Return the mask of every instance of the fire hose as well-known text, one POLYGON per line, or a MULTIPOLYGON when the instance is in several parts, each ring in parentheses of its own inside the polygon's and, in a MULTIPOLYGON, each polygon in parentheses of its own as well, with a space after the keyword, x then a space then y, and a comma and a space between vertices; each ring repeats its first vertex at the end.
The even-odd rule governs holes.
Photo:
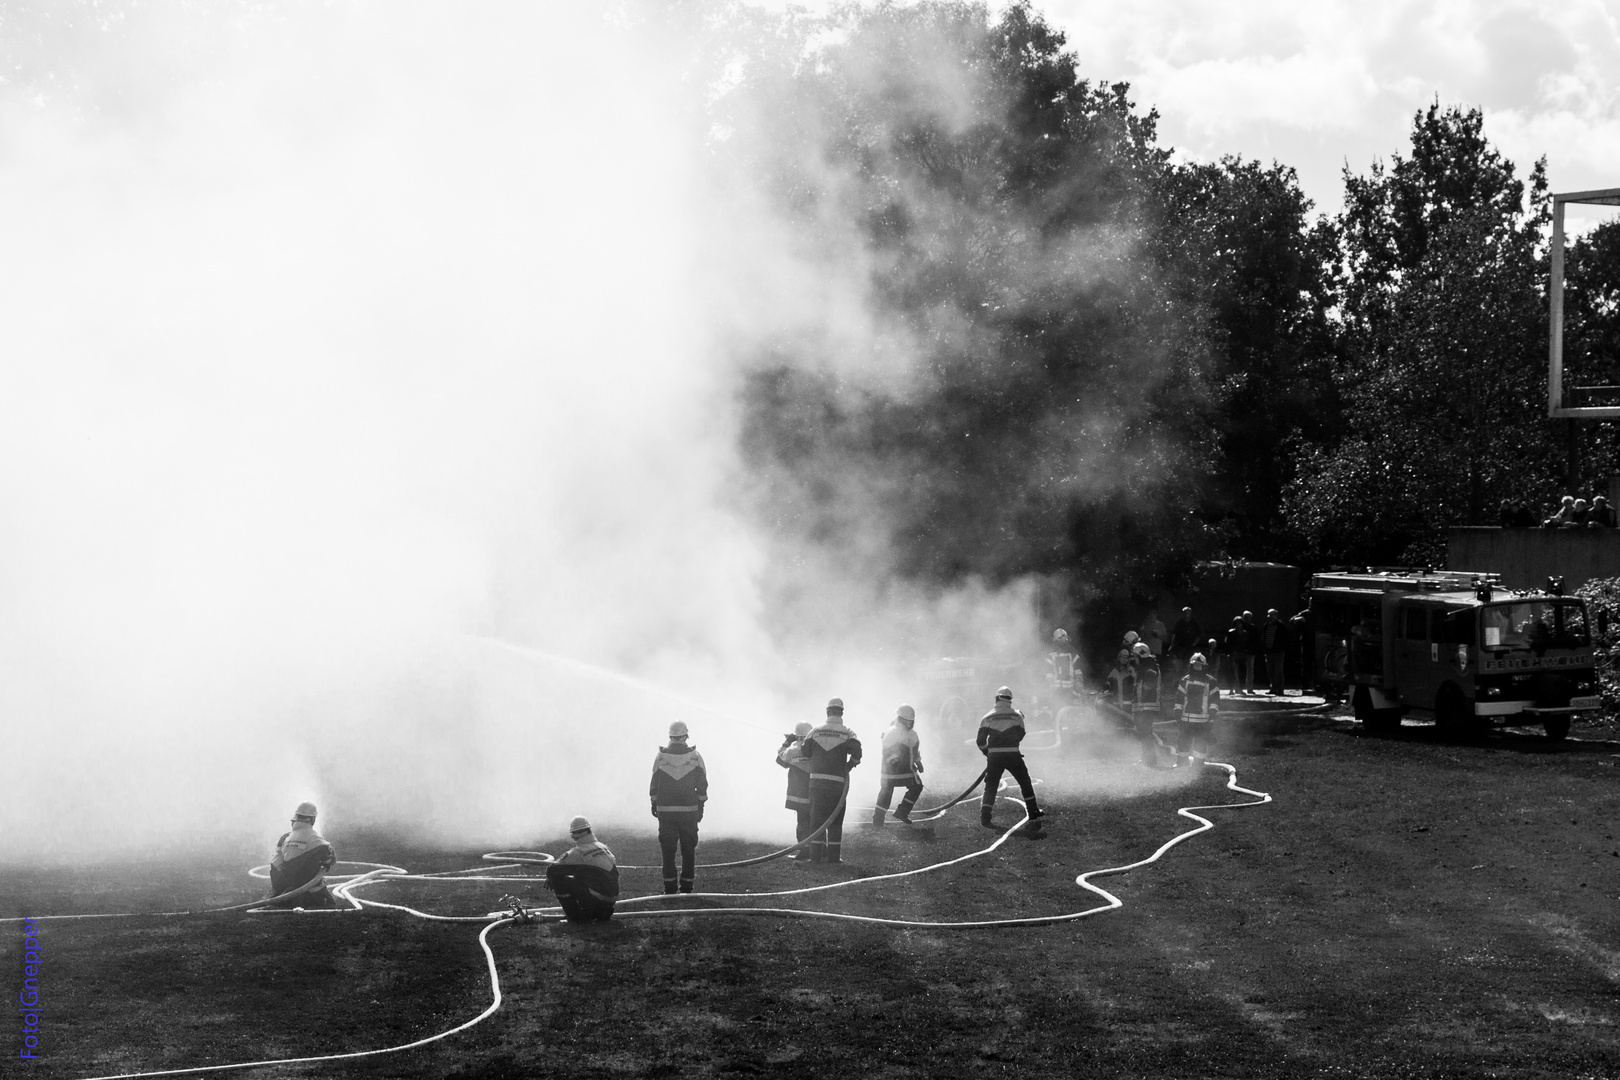
MULTIPOLYGON (((561 921, 554 907, 531 912, 514 899, 512 911, 479 916, 442 916, 354 895, 357 890, 390 881, 411 880, 447 884, 464 881, 533 881, 533 877, 477 874, 479 870, 514 868, 553 861, 546 853, 506 851, 484 855, 485 860, 502 862, 497 867, 414 875, 387 864, 369 864, 373 870, 350 876, 333 887, 334 896, 354 906, 348 910, 375 906, 438 921, 472 921, 486 923, 478 937, 490 980, 492 1001, 479 1015, 442 1032, 397 1046, 333 1054, 99 1076, 86 1080, 136 1080, 149 1077, 175 1076, 258 1067, 358 1059, 419 1048, 471 1028, 497 1012, 503 999, 495 958, 487 937, 495 928, 516 922, 561 921)), ((744 906, 623 911, 615 914, 622 918, 662 918, 713 915, 762 915, 804 918, 913 929, 979 929, 1041 926, 1072 922, 1123 907, 1123 901, 1090 880, 1125 873, 1154 863, 1179 844, 1214 827, 1214 823, 1196 811, 1235 809, 1271 803, 1270 794, 1238 786, 1236 768, 1226 763, 1206 761, 1204 765, 1227 772, 1226 788, 1253 798, 1243 802, 1188 806, 1177 809, 1177 814, 1197 823, 1196 827, 1175 835, 1142 860, 1081 873, 1074 883, 1105 902, 1076 912, 1002 919, 953 921, 905 920, 808 909, 744 906)), ((1023 819, 983 849, 912 870, 765 893, 698 893, 678 895, 675 899, 790 896, 903 879, 956 865, 996 851, 1030 821, 1026 805, 1023 819)), ((969 797, 982 778, 982 773, 965 793, 931 813, 938 814, 969 797)), ((662 901, 669 897, 658 894, 619 901, 620 905, 662 901)), ((263 910, 264 900, 212 911, 263 910)), ((720 865, 751 865, 763 860, 755 859, 720 865)), ((44 916, 39 918, 91 918, 87 916, 44 916)), ((158 915, 196 914, 202 912, 171 912, 158 915)))

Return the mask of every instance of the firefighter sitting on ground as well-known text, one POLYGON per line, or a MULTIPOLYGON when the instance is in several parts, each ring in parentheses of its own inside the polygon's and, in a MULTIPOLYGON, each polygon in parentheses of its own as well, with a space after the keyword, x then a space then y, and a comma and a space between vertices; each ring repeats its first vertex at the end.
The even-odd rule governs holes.
POLYGON ((925 770, 920 758, 920 741, 914 730, 915 712, 911 705, 903 704, 898 707, 894 722, 882 738, 882 768, 880 788, 872 820, 874 825, 882 826, 896 787, 903 786, 905 791, 895 815, 897 821, 910 823, 910 814, 924 787, 919 775, 925 770))
POLYGON ((1216 679, 1207 672, 1204 655, 1196 652, 1189 660, 1189 673, 1181 679, 1177 689, 1177 702, 1174 708, 1178 724, 1177 751, 1191 762, 1207 756, 1211 724, 1219 712, 1220 690, 1216 679))
POLYGON ((303 802, 297 807, 291 821, 291 830, 280 837, 269 868, 272 898, 297 890, 297 894, 275 902, 271 906, 293 908, 325 908, 333 906, 333 900, 324 882, 325 875, 336 863, 335 850, 314 828, 317 810, 313 803, 303 802))
POLYGON ((698 841, 698 827, 707 797, 706 767, 702 757, 687 741, 689 732, 686 723, 677 720, 669 725, 669 745, 660 749, 654 763, 649 791, 652 812, 659 823, 659 837, 662 859, 664 894, 677 893, 676 850, 679 845, 681 863, 678 886, 681 893, 692 893, 695 874, 695 851, 698 841))
MULTIPOLYGON (((812 818, 810 803, 810 765, 803 748, 804 740, 812 731, 811 724, 799 722, 793 733, 785 736, 777 755, 777 763, 788 771, 785 806, 796 813, 795 840, 801 843, 807 840, 816 823, 812 818)), ((812 859, 807 845, 792 856, 795 861, 807 862, 812 859)))
POLYGON ((1027 808, 1031 825, 1038 827, 1043 814, 1035 797, 1031 780, 1019 746, 1025 734, 1024 715, 1012 706, 1012 690, 1004 686, 997 690, 994 708, 982 717, 976 736, 976 744, 987 760, 981 809, 981 825, 993 829, 992 816, 998 787, 1004 772, 1011 775, 1018 783, 1027 808))
POLYGON ((589 923, 607 921, 613 913, 619 891, 619 875, 615 858, 610 850, 595 837, 589 819, 577 815, 570 823, 571 848, 546 869, 546 886, 555 893, 569 922, 589 923))
POLYGON ((1158 752, 1159 742, 1153 728, 1161 712, 1161 672, 1157 661, 1146 642, 1139 642, 1134 648, 1135 699, 1133 703, 1133 716, 1135 731, 1142 751, 1137 763, 1150 768, 1161 768, 1158 752))
POLYGON ((811 863, 841 863, 841 837, 845 811, 849 771, 861 762, 862 748, 858 738, 843 723, 844 704, 840 698, 832 698, 827 705, 825 723, 806 738, 803 745, 810 764, 810 788, 812 828, 819 828, 825 822, 825 830, 810 843, 811 863))

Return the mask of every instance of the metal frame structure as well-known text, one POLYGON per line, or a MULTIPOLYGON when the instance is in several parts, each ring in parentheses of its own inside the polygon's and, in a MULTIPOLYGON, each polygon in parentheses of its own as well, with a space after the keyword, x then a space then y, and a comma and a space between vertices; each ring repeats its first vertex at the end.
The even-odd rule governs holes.
MULTIPOLYGON (((1566 406, 1564 402, 1563 349, 1564 223, 1565 203, 1571 203, 1620 207, 1620 188, 1604 189, 1553 195, 1553 227, 1551 240, 1549 297, 1550 311, 1549 340, 1549 385, 1548 414, 1550 418, 1599 419, 1620 417, 1620 405, 1606 406, 1566 406)), ((1620 387, 1592 387, 1616 392, 1620 394, 1620 387)))

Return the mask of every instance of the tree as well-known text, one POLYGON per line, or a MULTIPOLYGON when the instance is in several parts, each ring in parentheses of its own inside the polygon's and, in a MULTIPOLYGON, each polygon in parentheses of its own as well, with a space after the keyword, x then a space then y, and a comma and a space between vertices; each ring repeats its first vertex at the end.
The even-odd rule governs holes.
POLYGON ((1157 185, 1162 212, 1157 236, 1161 260, 1180 294, 1207 309, 1217 357, 1213 373, 1226 391, 1218 420, 1218 463, 1202 509, 1207 520, 1229 522, 1232 546, 1251 558, 1293 559, 1299 555, 1293 535, 1281 523, 1281 495, 1292 474, 1294 444, 1322 441, 1334 433, 1339 411, 1332 362, 1337 338, 1328 318, 1337 246, 1332 223, 1309 218, 1311 207, 1292 168, 1226 157, 1219 162, 1169 167, 1157 185))
POLYGON ((1345 408, 1344 435, 1332 443, 1305 449, 1286 498, 1288 519, 1323 562, 1442 564, 1446 526, 1483 523, 1495 499, 1540 498, 1553 488, 1558 471, 1557 443, 1543 410, 1545 328, 1538 247, 1548 212, 1543 162, 1533 167, 1528 195, 1512 166, 1483 138, 1481 112, 1433 105, 1414 118, 1411 158, 1396 157, 1388 171, 1376 163, 1367 178, 1346 174, 1346 207, 1340 218, 1343 277, 1338 299, 1345 340, 1336 377, 1345 408))
POLYGON ((825 46, 794 68, 753 70, 737 93, 771 101, 773 199, 812 252, 862 268, 873 333, 855 344, 865 355, 831 357, 818 331, 779 334, 750 358, 742 439, 761 486, 763 510, 789 534, 814 536, 864 555, 879 549, 902 575, 938 582, 1069 570, 1103 590, 1164 577, 1216 549, 1221 535, 1195 514, 1215 457, 1215 418, 1221 406, 1202 308, 1177 294, 1152 243, 1156 185, 1168 156, 1156 143, 1156 114, 1136 112, 1125 85, 1099 86, 1081 78, 1062 36, 1023 3, 993 21, 978 3, 924 3, 842 10, 828 20, 825 46))

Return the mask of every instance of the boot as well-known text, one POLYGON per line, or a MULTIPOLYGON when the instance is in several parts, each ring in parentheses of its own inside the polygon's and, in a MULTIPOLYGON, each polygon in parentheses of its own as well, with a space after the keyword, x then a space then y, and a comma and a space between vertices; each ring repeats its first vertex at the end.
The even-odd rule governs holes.
POLYGON ((1031 823, 1037 822, 1044 817, 1044 813, 1040 808, 1035 797, 1031 796, 1026 801, 1031 823))
POLYGON ((896 820, 903 823, 911 824, 910 811, 911 807, 907 805, 902 805, 897 811, 895 815, 896 820))
POLYGON ((988 828, 994 828, 992 821, 992 807, 988 806, 981 806, 981 813, 980 820, 981 826, 988 828))
MULTIPOLYGON (((873 812, 872 825, 880 827, 884 825, 887 811, 881 807, 876 807, 873 812)), ((898 813, 896 818, 901 818, 898 813)))

